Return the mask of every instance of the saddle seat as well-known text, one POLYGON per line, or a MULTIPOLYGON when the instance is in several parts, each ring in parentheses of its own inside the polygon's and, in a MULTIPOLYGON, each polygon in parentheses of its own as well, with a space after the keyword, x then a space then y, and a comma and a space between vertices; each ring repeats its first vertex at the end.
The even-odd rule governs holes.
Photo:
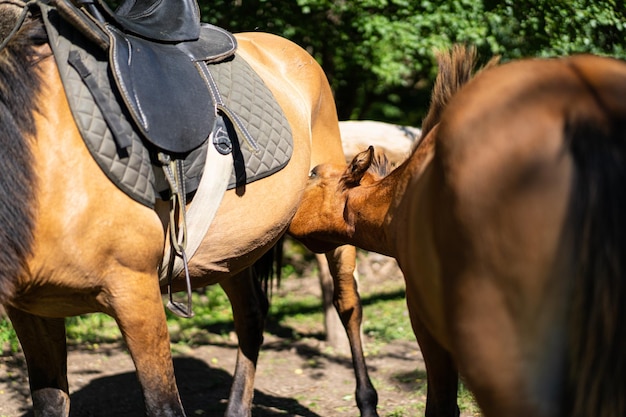
MULTIPOLYGON (((91 39, 105 40, 99 45, 108 51, 110 68, 122 101, 145 140, 161 151, 172 154, 185 154, 205 143, 216 124, 217 112, 209 81, 203 74, 205 62, 218 62, 233 55, 237 45, 234 35, 218 27, 200 22, 199 11, 196 0, 127 0, 114 12, 101 0, 78 0, 79 8, 70 0, 53 0, 52 3, 64 18, 91 39)), ((122 141, 118 146, 123 149, 129 144, 122 141)))
POLYGON ((200 35, 200 14, 196 0, 125 0, 114 12, 104 3, 100 0, 79 0, 80 3, 92 3, 96 1, 100 9, 108 16, 107 20, 116 22, 117 26, 129 33, 157 42, 177 42, 192 41, 198 39, 200 35))

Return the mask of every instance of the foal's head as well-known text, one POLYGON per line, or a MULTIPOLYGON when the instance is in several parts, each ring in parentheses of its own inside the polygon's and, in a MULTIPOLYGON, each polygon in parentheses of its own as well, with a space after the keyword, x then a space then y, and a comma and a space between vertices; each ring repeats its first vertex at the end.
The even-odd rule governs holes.
POLYGON ((325 252, 346 243, 346 237, 351 235, 354 230, 347 207, 347 202, 364 197, 365 193, 360 192, 363 187, 371 187, 387 175, 390 169, 389 161, 384 153, 375 151, 374 147, 370 146, 367 150, 358 153, 348 165, 321 164, 311 170, 308 184, 305 190, 303 199, 291 224, 289 231, 292 235, 300 240, 310 249, 317 252, 325 252))
MULTIPOLYGON (((389 164, 385 155, 371 147, 355 156, 347 166, 324 164, 317 166, 311 171, 309 182, 305 190, 302 202, 288 231, 315 252, 325 252, 343 244, 349 243, 358 246, 366 240, 365 235, 368 231, 375 237, 377 227, 381 227, 380 219, 387 213, 383 210, 388 210, 394 182, 402 182, 400 177, 416 175, 430 158, 434 148, 437 126, 446 107, 452 96, 471 79, 476 62, 476 52, 475 48, 456 45, 449 51, 438 54, 439 71, 433 90, 429 111, 422 125, 422 135, 411 155, 387 181, 382 181, 388 174, 389 164), (360 235, 355 237, 355 226, 357 218, 360 222, 360 235)), ((495 65, 498 59, 493 59, 487 66, 495 65)))

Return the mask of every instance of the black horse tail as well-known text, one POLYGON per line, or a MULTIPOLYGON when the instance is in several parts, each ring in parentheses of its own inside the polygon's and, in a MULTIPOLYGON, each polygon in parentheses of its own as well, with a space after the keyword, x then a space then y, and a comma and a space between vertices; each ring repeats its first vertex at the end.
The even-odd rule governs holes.
MULTIPOLYGON (((37 109, 36 101, 41 83, 41 77, 35 64, 41 57, 37 55, 35 47, 45 41, 45 32, 40 21, 28 20, 0 52, 0 304, 9 300, 13 294, 17 277, 25 272, 26 260, 31 251, 36 204, 34 200, 35 176, 28 138, 34 138, 36 133, 33 114, 37 109)), ((16 15, 5 7, 0 10, 0 28, 12 27, 16 15)), ((7 36, 6 32, 0 36, 7 36)))
POLYGON ((264 292, 268 298, 271 298, 272 289, 274 288, 274 285, 279 286, 280 282, 283 259, 283 252, 285 236, 283 235, 270 250, 265 253, 253 266, 254 272, 261 285, 264 292))
MULTIPOLYGON (((571 211, 579 265, 574 279, 572 305, 570 313, 568 375, 563 415, 575 417, 605 417, 626 416, 626 170, 626 102, 616 103, 592 85, 580 70, 581 79, 589 88, 597 107, 569 119, 565 129, 574 163, 574 175, 571 211)), ((623 80, 622 93, 626 93, 626 75, 623 80)))

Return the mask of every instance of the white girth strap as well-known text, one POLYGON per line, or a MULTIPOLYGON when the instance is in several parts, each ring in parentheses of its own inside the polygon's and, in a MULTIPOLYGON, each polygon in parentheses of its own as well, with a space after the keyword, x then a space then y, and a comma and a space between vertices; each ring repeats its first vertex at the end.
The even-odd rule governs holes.
MULTIPOLYGON (((186 252, 188 259, 192 258, 207 232, 216 214, 218 208, 226 191, 233 170, 233 158, 231 153, 224 155, 217 151, 213 142, 213 134, 212 132, 209 142, 203 174, 194 197, 186 213, 187 233, 187 239, 186 252)), ((159 269, 159 275, 160 285, 167 285, 168 281, 167 273, 170 256, 170 246, 166 245, 164 256, 159 269)), ((178 275, 184 268, 181 257, 176 257, 173 268, 172 276, 178 275)))

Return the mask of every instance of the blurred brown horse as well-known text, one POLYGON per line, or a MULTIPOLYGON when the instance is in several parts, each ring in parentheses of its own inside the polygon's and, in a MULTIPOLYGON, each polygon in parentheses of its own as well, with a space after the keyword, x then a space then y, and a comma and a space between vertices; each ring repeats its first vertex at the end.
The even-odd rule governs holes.
POLYGON ((459 416, 456 400, 459 370, 486 416, 586 416, 613 417, 626 415, 626 270, 626 63, 588 55, 548 60, 525 60, 485 69, 470 80, 476 52, 458 46, 449 54, 441 54, 432 104, 423 126, 423 140, 406 162, 387 175, 371 149, 356 156, 346 171, 344 166, 321 165, 312 171, 309 186, 290 231, 319 252, 347 243, 395 257, 405 276, 410 317, 425 360, 428 376, 426 416, 459 416), (311 213, 315 213, 316 222, 309 222, 311 213))
MULTIPOLYGON (((0 164, 2 171, 0 178, 0 303, 5 305, 20 340, 28 365, 31 392, 36 415, 68 416, 69 404, 64 317, 93 312, 103 312, 115 317, 135 364, 149 416, 184 416, 175 380, 157 270, 164 252, 164 227, 156 212, 132 200, 109 181, 91 157, 75 125, 42 24, 37 18, 29 17, 0 53, 0 164)), ((250 416, 254 376, 268 303, 250 268, 283 235, 299 204, 311 166, 323 162, 345 163, 341 146, 334 100, 323 70, 306 51, 284 39, 264 33, 238 34, 238 52, 260 74, 282 107, 290 123, 294 139, 294 153, 288 165, 276 174, 248 185, 243 192, 227 191, 212 225, 189 266, 194 287, 220 283, 231 300, 240 347, 227 416, 250 416)), ((365 369, 359 331, 361 308, 353 276, 355 254, 354 247, 343 247, 327 253, 336 282, 337 307, 349 332, 357 378, 357 400, 364 416, 376 416, 376 395, 365 369)), ((0 29, 5 33, 15 25, 17 8, 6 3, 0 5, 0 29)), ((180 275, 174 285, 185 288, 180 275)))

